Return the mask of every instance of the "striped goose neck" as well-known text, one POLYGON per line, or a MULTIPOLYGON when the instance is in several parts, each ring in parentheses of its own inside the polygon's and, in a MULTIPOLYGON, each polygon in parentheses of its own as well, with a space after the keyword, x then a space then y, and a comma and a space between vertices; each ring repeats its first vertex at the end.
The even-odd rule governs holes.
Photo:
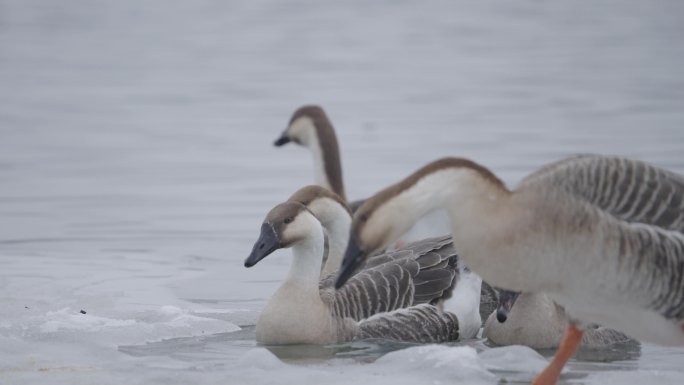
POLYGON ((343 181, 342 170, 339 147, 335 132, 331 123, 325 115, 314 117, 313 122, 315 129, 313 132, 314 138, 310 141, 310 145, 316 166, 316 182, 334 192, 346 201, 347 200, 343 181))
POLYGON ((365 250, 378 250, 403 235, 416 222, 424 216, 437 209, 446 209, 450 214, 453 229, 467 226, 484 218, 496 217, 499 205, 494 203, 500 202, 511 194, 503 183, 487 169, 469 160, 458 158, 444 158, 429 164, 395 185, 391 186, 368 199, 355 213, 354 230, 364 245, 375 245, 365 250))
POLYGON ((346 201, 346 196, 343 181, 339 147, 334 129, 323 108, 316 105, 305 105, 296 110, 290 120, 287 132, 295 142, 309 148, 312 152, 315 169, 315 177, 316 183, 333 191, 346 201))
POLYGON ((343 199, 347 200, 342 179, 342 163, 340 159, 340 150, 334 129, 328 117, 320 106, 308 105, 299 108, 291 117, 287 132, 294 141, 310 149, 313 156, 314 168, 314 177, 317 184, 333 191, 343 199))

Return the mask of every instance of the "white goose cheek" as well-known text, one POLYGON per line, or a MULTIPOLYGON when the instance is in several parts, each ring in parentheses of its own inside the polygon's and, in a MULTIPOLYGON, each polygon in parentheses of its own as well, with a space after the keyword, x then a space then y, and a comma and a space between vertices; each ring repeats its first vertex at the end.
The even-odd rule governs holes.
POLYGON ((291 138, 301 145, 308 147, 311 141, 311 137, 314 130, 314 125, 312 120, 308 117, 300 117, 292 123, 288 131, 291 138))

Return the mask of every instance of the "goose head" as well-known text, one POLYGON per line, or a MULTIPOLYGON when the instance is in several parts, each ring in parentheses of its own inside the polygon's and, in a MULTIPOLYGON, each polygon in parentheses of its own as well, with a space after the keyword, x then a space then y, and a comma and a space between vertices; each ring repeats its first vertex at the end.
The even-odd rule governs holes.
POLYGON ((298 202, 305 206, 310 211, 311 211, 324 227, 328 229, 335 224, 345 220, 349 223, 352 214, 350 208, 342 198, 330 190, 318 185, 309 185, 300 189, 291 196, 288 201, 298 202))
POLYGON ((320 106, 314 105, 306 105, 296 110, 292 116, 287 127, 278 139, 273 144, 278 147, 291 142, 307 147, 311 146, 316 135, 316 129, 324 124, 330 125, 329 121, 324 111, 320 106))
POLYGON ((322 275, 328 275, 337 271, 341 265, 343 256, 346 248, 352 219, 350 209, 341 197, 329 190, 317 185, 310 185, 302 188, 293 194, 288 200, 298 202, 306 206, 319 221, 325 230, 327 237, 328 254, 321 272, 322 275))
POLYGON ((251 252, 244 262, 244 267, 251 267, 278 249, 292 247, 306 240, 317 231, 321 231, 320 224, 310 211, 303 204, 296 202, 285 202, 274 207, 267 215, 261 227, 259 238, 255 243, 251 252))
POLYGON ((497 308, 496 313, 496 317, 499 323, 504 323, 507 319, 508 315, 516 301, 520 293, 512 291, 500 289, 498 293, 499 295, 499 299, 497 308))
POLYGON ((366 200, 354 213, 349 239, 342 266, 336 280, 336 288, 341 287, 351 275, 354 270, 370 255, 380 250, 407 232, 416 221, 430 212, 440 208, 449 210, 453 228, 455 216, 471 216, 474 211, 469 207, 475 204, 488 205, 502 191, 508 192, 503 183, 489 170, 469 160, 461 158, 442 158, 421 168, 401 181, 382 190, 366 200))
POLYGON ((295 111, 286 129, 274 143, 275 146, 281 146, 289 142, 293 142, 308 148, 313 154, 316 183, 332 190, 346 201, 346 195, 343 180, 339 147, 334 129, 323 109, 319 106, 313 105, 306 105, 295 111))

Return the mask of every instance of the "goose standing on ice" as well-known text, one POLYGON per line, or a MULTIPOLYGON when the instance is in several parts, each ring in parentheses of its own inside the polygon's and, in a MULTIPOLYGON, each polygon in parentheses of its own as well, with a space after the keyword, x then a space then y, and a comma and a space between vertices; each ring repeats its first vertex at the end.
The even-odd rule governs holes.
POLYGON ((491 171, 476 163, 462 158, 446 158, 430 163, 402 181, 381 191, 364 202, 354 216, 349 244, 336 283, 339 288, 347 281, 350 272, 370 253, 397 238, 422 216, 438 207, 449 210, 454 241, 459 247, 460 257, 487 281, 506 289, 525 292, 542 292, 566 309, 572 320, 551 363, 535 380, 534 384, 555 384, 565 363, 574 355, 582 339, 584 323, 595 323, 619 330, 638 340, 673 346, 684 346, 684 235, 678 230, 684 220, 684 176, 641 162, 618 157, 584 155, 563 160, 544 167, 523 180, 512 192, 491 171))
MULTIPOLYGON (((321 274, 323 287, 332 287, 336 273, 342 263, 343 256, 348 242, 352 218, 350 210, 344 201, 332 191, 317 185, 302 187, 287 200, 301 203, 316 217, 324 228, 328 243, 328 255, 321 274)), ((422 275, 455 274, 452 286, 444 290, 441 297, 437 297, 432 291, 425 288, 420 284, 414 295, 414 303, 425 303, 437 304, 446 310, 456 314, 459 322, 459 339, 474 338, 480 330, 482 322, 480 312, 479 279, 469 273, 461 274, 465 267, 459 264, 458 269, 445 271, 441 269, 423 273, 422 275), (454 288, 458 283, 459 291, 454 292, 454 288)), ((450 235, 424 239, 407 245, 401 249, 369 257, 362 268, 367 269, 385 263, 403 263, 402 259, 424 259, 428 253, 436 265, 448 260, 455 261, 457 257, 450 235)))
POLYGON ((289 201, 278 205, 269 212, 261 228, 261 233, 245 263, 245 267, 251 267, 277 249, 292 248, 293 260, 285 281, 273 295, 258 318, 256 326, 256 338, 259 343, 272 345, 311 343, 315 344, 334 343, 366 338, 381 338, 412 342, 443 342, 457 340, 460 335, 457 316, 428 303, 416 304, 420 299, 424 302, 440 299, 453 284, 456 260, 455 253, 446 258, 436 253, 426 253, 414 258, 397 259, 362 270, 350 278, 349 287, 344 290, 336 290, 331 286, 321 285, 320 274, 324 250, 324 230, 317 218, 302 203, 289 201))

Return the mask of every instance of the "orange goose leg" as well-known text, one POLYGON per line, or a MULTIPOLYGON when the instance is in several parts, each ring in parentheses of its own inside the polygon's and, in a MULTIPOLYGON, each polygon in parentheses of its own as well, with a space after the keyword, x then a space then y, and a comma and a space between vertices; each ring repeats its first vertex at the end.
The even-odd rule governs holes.
POLYGON ((564 337, 550 364, 536 377, 532 384, 533 385, 555 385, 560 377, 561 371, 567 362, 575 353, 579 347, 583 336, 583 331, 578 329, 576 326, 570 323, 567 329, 564 337))

